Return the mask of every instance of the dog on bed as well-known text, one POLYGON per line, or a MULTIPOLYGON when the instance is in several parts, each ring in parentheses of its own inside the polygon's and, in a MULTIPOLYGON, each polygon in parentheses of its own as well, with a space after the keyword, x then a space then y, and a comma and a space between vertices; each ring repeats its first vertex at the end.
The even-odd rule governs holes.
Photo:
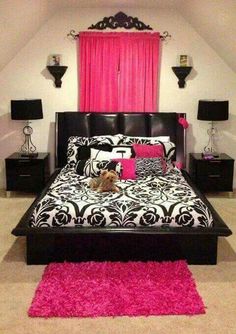
POLYGON ((111 191, 112 192, 119 192, 119 188, 115 185, 115 182, 119 179, 118 176, 117 172, 113 170, 107 171, 109 170, 102 170, 99 177, 92 178, 89 183, 89 187, 93 190, 97 190, 99 192, 107 192, 111 191))

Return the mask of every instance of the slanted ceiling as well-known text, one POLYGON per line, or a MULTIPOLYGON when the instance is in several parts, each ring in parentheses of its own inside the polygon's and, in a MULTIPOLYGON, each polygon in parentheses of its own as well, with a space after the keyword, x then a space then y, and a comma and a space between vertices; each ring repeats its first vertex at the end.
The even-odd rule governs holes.
POLYGON ((54 1, 50 0, 0 0, 0 71, 11 61, 20 50, 20 49, 24 47, 40 28, 50 17, 54 13, 55 7, 54 1))
POLYGON ((125 11, 125 8, 157 8, 174 9, 179 12, 218 54, 228 65, 236 73, 236 45, 235 41, 236 31, 236 0, 147 0, 57 0, 0 0, 0 71, 13 59, 19 50, 24 47, 46 21, 59 10, 66 8, 76 8, 86 7, 90 8, 99 7, 115 7, 125 11))

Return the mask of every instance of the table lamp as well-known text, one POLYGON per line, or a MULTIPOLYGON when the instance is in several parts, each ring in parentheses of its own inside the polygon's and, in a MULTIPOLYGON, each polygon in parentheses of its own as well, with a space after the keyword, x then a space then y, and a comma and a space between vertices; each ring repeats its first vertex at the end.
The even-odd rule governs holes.
POLYGON ((32 100, 12 100, 11 103, 11 119, 16 120, 27 120, 26 125, 23 129, 23 133, 25 137, 24 143, 21 147, 21 156, 24 157, 37 157, 38 154, 36 150, 36 146, 32 143, 31 136, 33 132, 33 131, 32 127, 28 124, 30 124, 30 120, 41 119, 43 118, 42 103, 41 99, 36 99, 32 100))
POLYGON ((228 101, 205 100, 204 100, 200 100, 198 106, 198 113, 197 118, 198 120, 209 121, 211 125, 211 126, 207 131, 209 138, 207 145, 204 147, 204 151, 203 156, 211 155, 214 157, 219 157, 219 153, 217 153, 214 142, 214 138, 217 132, 217 130, 213 123, 216 121, 221 121, 228 120, 229 113, 228 112, 228 101))

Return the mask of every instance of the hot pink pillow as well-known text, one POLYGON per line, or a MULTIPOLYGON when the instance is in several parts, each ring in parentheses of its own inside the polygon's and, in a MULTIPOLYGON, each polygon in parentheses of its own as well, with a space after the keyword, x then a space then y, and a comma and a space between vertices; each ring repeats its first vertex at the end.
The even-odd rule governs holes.
POLYGON ((135 156, 138 158, 150 158, 163 157, 164 155, 163 147, 161 144, 157 145, 136 144, 135 144, 132 145, 135 152, 135 156))
POLYGON ((122 166, 122 171, 120 177, 120 178, 124 180, 129 179, 135 180, 136 178, 136 168, 135 159, 133 158, 127 159, 129 158, 116 158, 111 160, 115 161, 120 162, 122 166))

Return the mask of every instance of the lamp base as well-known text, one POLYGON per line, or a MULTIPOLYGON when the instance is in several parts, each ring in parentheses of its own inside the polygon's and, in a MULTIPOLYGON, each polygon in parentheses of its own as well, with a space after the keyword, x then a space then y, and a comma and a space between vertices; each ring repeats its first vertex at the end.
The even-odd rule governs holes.
POLYGON ((32 143, 31 136, 32 132, 33 134, 33 129, 28 124, 30 123, 28 122, 26 126, 23 129, 23 134, 25 135, 25 139, 24 143, 21 147, 21 157, 32 158, 34 158, 38 156, 38 154, 36 150, 36 146, 32 143))
POLYGON ((30 158, 35 158, 39 155, 38 154, 37 152, 33 153, 21 153, 21 157, 30 158))

